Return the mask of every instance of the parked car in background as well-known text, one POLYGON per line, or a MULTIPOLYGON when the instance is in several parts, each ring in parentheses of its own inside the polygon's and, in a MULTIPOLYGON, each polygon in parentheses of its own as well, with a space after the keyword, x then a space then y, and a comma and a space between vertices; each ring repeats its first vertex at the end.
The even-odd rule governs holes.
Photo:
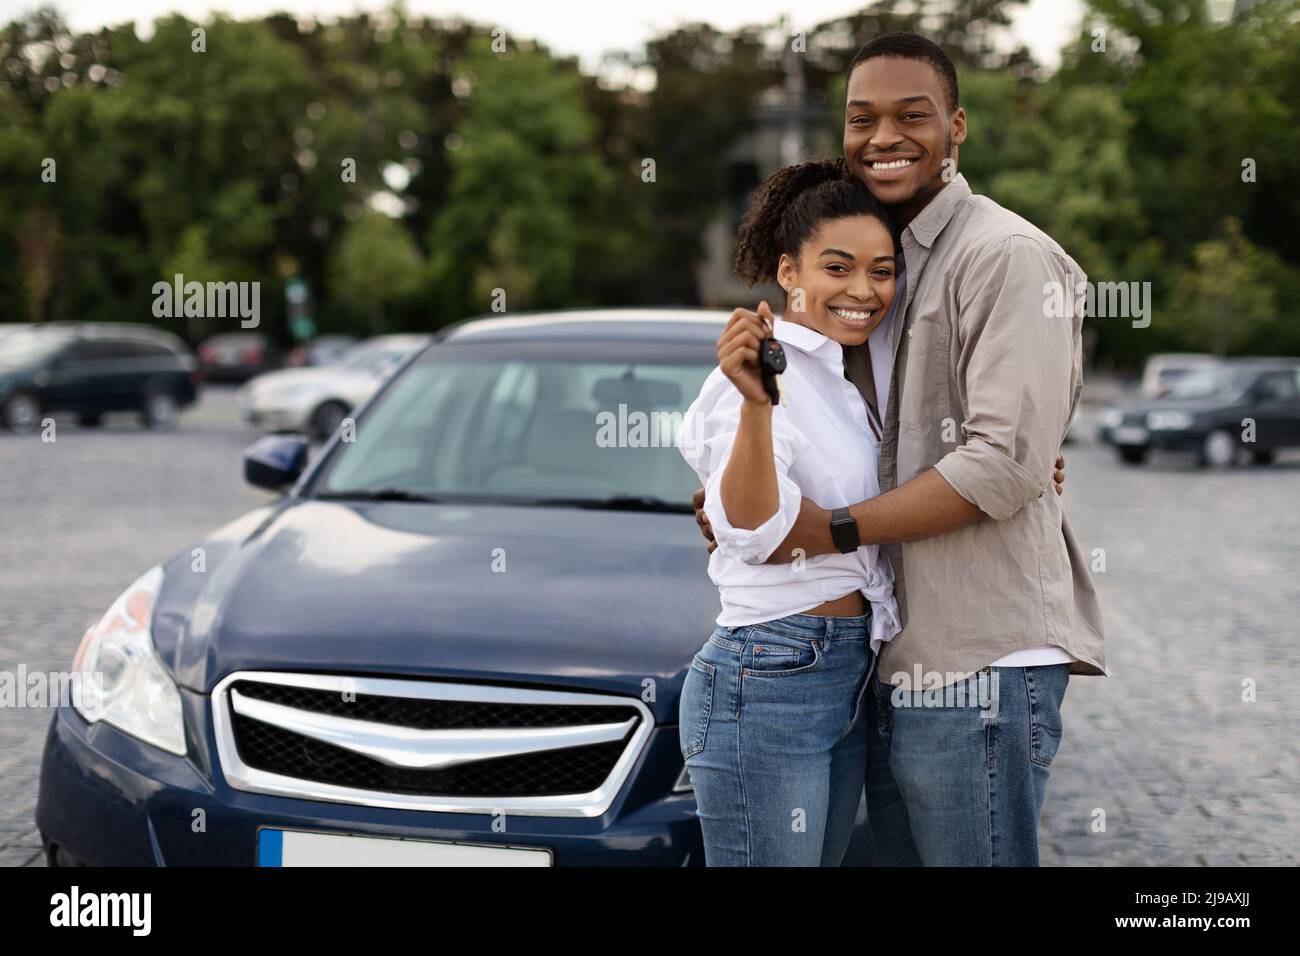
POLYGON ((358 341, 352 335, 324 335, 319 336, 304 344, 296 347, 290 352, 286 364, 290 367, 317 366, 336 364, 344 353, 358 341))
POLYGON ((149 326, 101 323, 53 323, 16 331, 0 338, 0 416, 9 429, 19 432, 35 431, 44 415, 53 412, 75 412, 82 426, 99 426, 105 413, 137 410, 148 427, 159 431, 173 428, 180 410, 197 399, 197 360, 186 344, 173 334, 149 326))
MULTIPOLYGON (((493 318, 457 325, 403 366, 359 413, 355 442, 336 436, 304 471, 308 444, 299 436, 264 436, 245 455, 245 475, 260 487, 289 491, 203 540, 207 574, 192 574, 190 546, 140 577, 85 636, 74 671, 110 675, 78 704, 56 707, 43 755, 36 819, 50 864, 294 866, 306 864, 703 865, 697 807, 679 747, 678 708, 683 680, 720 609, 690 499, 698 480, 674 445, 682 415, 716 362, 715 344, 727 312, 643 309, 493 318), (205 812, 208 833, 193 833, 195 808, 205 812)), ((846 864, 870 862, 869 835, 862 807, 846 864)))
POLYGON ((351 412, 369 398, 395 369, 414 352, 428 343, 429 336, 400 334, 375 337, 355 345, 343 353, 336 365, 281 370, 256 377, 241 389, 237 400, 245 420, 268 431, 301 431, 321 440, 331 435, 351 412))
POLYGON ((1100 438, 1115 446, 1122 461, 1135 464, 1144 462, 1153 449, 1193 452, 1201 465, 1225 467, 1246 456, 1258 464, 1270 464, 1279 448, 1300 447, 1300 358, 1225 360, 1189 373, 1178 381, 1162 398, 1131 402, 1110 409, 1104 414, 1100 438))
POLYGON ((1158 398, 1163 396, 1180 381, 1191 373, 1217 364, 1219 359, 1212 355, 1200 353, 1157 353, 1148 357, 1144 367, 1139 387, 1140 394, 1147 398, 1158 398))
POLYGON ((214 335, 200 344, 198 353, 205 380, 213 382, 243 382, 265 372, 279 367, 279 356, 274 344, 267 336, 256 332, 233 332, 214 335))

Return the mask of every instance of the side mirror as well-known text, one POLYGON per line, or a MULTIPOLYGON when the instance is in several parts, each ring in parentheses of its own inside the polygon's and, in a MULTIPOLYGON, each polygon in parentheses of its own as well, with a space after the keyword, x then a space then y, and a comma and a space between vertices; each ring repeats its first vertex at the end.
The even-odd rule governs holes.
POLYGON ((246 449, 243 456, 245 480, 251 485, 275 491, 282 491, 297 480, 305 468, 308 452, 308 443, 306 437, 295 435, 273 435, 260 439, 246 449))

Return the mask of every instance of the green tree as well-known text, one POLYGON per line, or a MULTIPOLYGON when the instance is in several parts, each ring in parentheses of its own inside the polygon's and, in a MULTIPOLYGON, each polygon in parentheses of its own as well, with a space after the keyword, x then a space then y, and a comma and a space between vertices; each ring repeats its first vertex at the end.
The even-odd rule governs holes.
POLYGON ((1222 225, 1221 237, 1196 243, 1190 263, 1179 270, 1172 294, 1170 309, 1180 328, 1180 343, 1184 348, 1222 355, 1274 351, 1300 352, 1300 334, 1288 309, 1283 308, 1283 293, 1300 291, 1300 273, 1271 251, 1258 247, 1243 235, 1240 222, 1229 217, 1222 225))
MULTIPOLYGON (((466 113, 456 128, 447 198, 430 229, 430 305, 445 321, 490 309, 495 289, 504 289, 508 310, 572 305, 582 250, 594 250, 600 239, 609 243, 613 255, 618 255, 619 231, 605 232, 587 214, 610 189, 611 177, 592 141, 594 125, 582 97, 580 80, 574 71, 530 47, 516 47, 505 53, 494 53, 486 36, 471 44, 467 57, 457 66, 466 113)), ((582 268, 602 268, 598 259, 582 263, 582 268)))
POLYGON ((364 330, 371 335, 400 330, 401 326, 392 319, 418 291, 423 279, 424 265, 422 257, 411 236, 401 223, 377 211, 368 210, 344 230, 333 253, 330 272, 332 291, 341 305, 365 321, 364 330))

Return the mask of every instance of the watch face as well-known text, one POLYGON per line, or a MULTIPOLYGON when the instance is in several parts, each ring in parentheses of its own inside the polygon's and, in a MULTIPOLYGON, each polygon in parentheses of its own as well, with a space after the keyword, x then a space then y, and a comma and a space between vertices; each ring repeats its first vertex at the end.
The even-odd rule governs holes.
POLYGON ((856 550, 860 543, 856 523, 850 515, 846 514, 835 518, 831 522, 832 541, 841 553, 848 553, 856 550))

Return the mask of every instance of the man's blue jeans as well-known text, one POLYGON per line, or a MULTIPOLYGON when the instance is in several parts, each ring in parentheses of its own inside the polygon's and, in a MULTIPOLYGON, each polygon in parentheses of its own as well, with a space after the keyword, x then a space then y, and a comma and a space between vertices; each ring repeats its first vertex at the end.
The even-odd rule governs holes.
POLYGON ((835 617, 796 614, 756 625, 716 629, 693 660, 684 683, 680 708, 680 745, 696 796, 708 866, 839 866, 848 847, 860 803, 867 758, 866 690, 875 666, 869 646, 870 613, 861 616, 835 617))
POLYGON ((866 781, 869 820, 879 865, 924 866, 1038 866, 1037 830, 1051 764, 1062 735, 1061 705, 1069 679, 1068 663, 1034 667, 989 668, 943 689, 905 692, 874 679, 868 698, 870 753, 866 781))

